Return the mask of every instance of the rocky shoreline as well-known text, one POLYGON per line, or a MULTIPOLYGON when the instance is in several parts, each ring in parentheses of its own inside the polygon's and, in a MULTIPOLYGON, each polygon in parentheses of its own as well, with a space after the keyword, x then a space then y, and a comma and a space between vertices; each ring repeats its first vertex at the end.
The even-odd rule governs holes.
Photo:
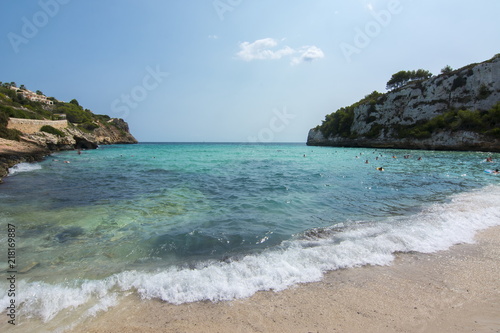
POLYGON ((307 145, 312 146, 329 146, 333 147, 366 148, 401 149, 428 150, 455 151, 471 151, 494 152, 500 152, 500 140, 495 138, 486 137, 478 133, 467 131, 459 131, 455 132, 443 131, 439 133, 435 133, 432 138, 422 139, 374 139, 360 138, 354 139, 338 137, 333 137, 325 138, 322 134, 320 130, 312 129, 308 132, 307 145))
POLYGON ((85 132, 71 125, 63 129, 64 136, 60 136, 40 131, 33 133, 24 133, 21 137, 20 141, 10 140, 0 138, 0 183, 2 182, 2 178, 8 175, 10 168, 17 164, 25 162, 36 162, 41 161, 47 156, 55 152, 79 149, 94 149, 103 144, 134 144, 138 142, 129 132, 128 124, 121 119, 113 118, 106 124, 98 123, 99 126, 90 133, 85 132))
POLYGON ((49 149, 26 142, 19 142, 11 140, 1 139, 0 137, 0 183, 2 182, 2 178, 8 175, 8 169, 19 163, 28 162, 35 162, 43 160, 48 155, 49 155, 53 152, 49 149))

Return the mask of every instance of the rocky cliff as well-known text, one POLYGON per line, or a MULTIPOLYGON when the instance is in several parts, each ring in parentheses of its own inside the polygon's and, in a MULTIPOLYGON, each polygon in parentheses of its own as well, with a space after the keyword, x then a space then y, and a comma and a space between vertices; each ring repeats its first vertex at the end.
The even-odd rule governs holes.
MULTIPOLYGON (((94 149, 103 144, 133 144, 138 142, 129 132, 128 124, 122 119, 113 118, 108 121, 97 121, 93 124, 96 126, 93 130, 85 130, 68 122, 66 128, 59 128, 63 135, 50 133, 43 131, 39 131, 32 133, 23 133, 21 140, 30 142, 42 147, 46 147, 52 151, 78 149, 94 149)), ((18 129, 10 121, 8 127, 9 128, 18 129)), ((50 120, 45 124, 50 126, 50 120)))
POLYGON ((129 132, 128 124, 122 119, 112 118, 107 121, 95 121, 95 129, 86 131, 66 121, 66 126, 62 126, 63 121, 40 121, 25 119, 17 119, 13 118, 9 120, 8 128, 20 130, 22 134, 19 141, 13 140, 0 139, 0 183, 2 177, 6 176, 9 168, 18 163, 40 161, 46 156, 56 151, 79 149, 94 149, 103 144, 132 144, 138 142, 129 132), (39 130, 44 124, 58 129, 60 133, 54 134, 39 130), (33 130, 34 127, 38 127, 37 131, 33 130), (23 128, 26 132, 22 132, 23 128))
POLYGON ((130 144, 138 142, 130 133, 128 125, 123 119, 111 118, 106 115, 94 114, 91 110, 83 108, 75 98, 68 103, 60 101, 53 97, 47 97, 40 91, 35 92, 28 90, 23 84, 18 89, 15 82, 7 83, 0 83, 0 180, 7 172, 8 168, 19 162, 30 162, 39 160, 53 151, 79 149, 94 149, 103 144, 130 144))
POLYGON ((91 130, 86 130, 66 121, 66 126, 61 126, 61 121, 41 121, 26 119, 20 119, 10 118, 7 128, 16 129, 22 132, 21 140, 46 148, 52 151, 78 149, 95 149, 98 145, 107 144, 130 143, 138 143, 129 131, 128 124, 122 119, 112 118, 107 121, 96 121, 92 124, 96 127, 91 130), (47 125, 56 128, 55 124, 60 133, 55 134, 40 130, 42 125, 47 125), (28 121, 35 122, 39 122, 37 131, 32 130, 23 132, 23 128, 34 128, 32 123, 29 127, 23 123, 28 121))
POLYGON ((322 125, 310 130, 307 141, 308 145, 359 147, 407 148, 418 149, 472 150, 500 151, 500 75, 500 54, 489 60, 478 64, 472 64, 454 71, 424 80, 413 82, 385 94, 373 93, 351 107, 341 109, 335 114, 328 115, 322 125))

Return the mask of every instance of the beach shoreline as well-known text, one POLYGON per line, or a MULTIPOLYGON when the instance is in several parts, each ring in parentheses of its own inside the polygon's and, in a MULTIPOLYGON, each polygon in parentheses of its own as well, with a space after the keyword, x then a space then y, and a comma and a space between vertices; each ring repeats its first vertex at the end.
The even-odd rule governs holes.
POLYGON ((0 183, 2 182, 2 178, 8 175, 8 169, 19 163, 28 162, 38 162, 43 160, 44 158, 52 153, 48 148, 24 141, 17 141, 0 138, 0 183))
POLYGON ((367 266, 328 272, 321 282, 299 285, 280 292, 267 291, 258 293, 249 298, 219 303, 203 302, 174 305, 156 300, 139 300, 136 295, 130 295, 116 306, 74 327, 71 332, 291 332, 487 332, 500 332, 500 259, 500 227, 494 227, 478 233, 474 244, 458 244, 447 250, 432 254, 412 253, 398 254, 391 266, 367 266))

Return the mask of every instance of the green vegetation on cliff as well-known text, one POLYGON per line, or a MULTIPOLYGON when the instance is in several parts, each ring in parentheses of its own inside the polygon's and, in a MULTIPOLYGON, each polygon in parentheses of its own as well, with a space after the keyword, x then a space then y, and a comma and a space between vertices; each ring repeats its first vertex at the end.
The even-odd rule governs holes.
MULTIPOLYGON (((442 114, 425 121, 420 122, 410 125, 397 125, 391 127, 396 131, 398 138, 410 138, 421 139, 430 138, 433 133, 445 130, 453 132, 462 130, 474 132, 493 137, 500 138, 500 102, 488 111, 474 110, 450 110, 442 114)), ((358 102, 350 106, 341 108, 335 112, 326 116, 321 125, 315 128, 319 129, 325 138, 336 136, 344 138, 356 139, 360 136, 351 130, 354 119, 354 110, 358 105, 369 104, 369 109, 375 110, 377 102, 382 95, 375 91, 358 102)), ((374 124, 369 132, 363 136, 367 138, 376 138, 385 127, 380 124, 374 124)), ((371 121, 369 116, 367 122, 371 121)))
POLYGON ((1 104, 0 106, 0 137, 3 138, 10 140, 19 140, 21 134, 22 133, 17 130, 9 129, 8 130, 7 125, 9 118, 9 117, 5 111, 3 110, 4 108, 1 104))
POLYGON ((417 80, 423 80, 432 77, 432 73, 426 70, 419 69, 415 71, 400 71, 392 75, 391 79, 387 82, 386 89, 390 90, 401 87, 405 85, 409 82, 417 80))
MULTIPOLYGON (((59 101, 52 97, 45 97, 40 90, 36 90, 36 95, 43 97, 43 101, 50 101, 52 105, 42 101, 37 101, 26 98, 25 92, 29 91, 22 84, 18 90, 11 89, 17 87, 16 82, 6 83, 0 83, 0 137, 8 139, 13 139, 18 140, 21 133, 18 131, 6 128, 9 118, 58 120, 66 118, 70 123, 74 124, 81 130, 90 134, 94 129, 98 128, 100 123, 107 127, 116 125, 107 122, 112 118, 106 115, 98 115, 93 113, 89 110, 82 107, 75 98, 68 103, 59 101)), ((45 132, 60 135, 61 133, 54 133, 52 129, 45 128, 45 132)))
POLYGON ((45 125, 40 128, 40 131, 56 135, 62 137, 66 136, 65 135, 64 132, 61 131, 57 129, 52 126, 48 125, 45 125))
POLYGON ((397 131, 399 138, 412 138, 421 139, 431 137, 434 132, 445 130, 453 132, 461 130, 470 131, 493 137, 500 138, 500 102, 491 109, 487 111, 451 110, 443 114, 430 119, 430 120, 409 126, 398 126, 397 131))
MULTIPOLYGON (((428 71, 421 69, 414 71, 400 71, 394 74, 387 83, 388 93, 373 92, 354 104, 340 109, 326 116, 321 125, 314 129, 320 131, 323 137, 331 142, 353 143, 354 140, 368 145, 372 138, 389 145, 401 139, 415 139, 415 141, 432 138, 438 133, 452 133, 463 131, 477 133, 485 140, 500 140, 500 91, 496 74, 500 65, 500 53, 492 58, 479 64, 471 64, 455 70, 448 66, 443 68, 440 75, 434 76, 428 71)), ((313 141, 317 142, 319 137, 311 137, 313 141)))
POLYGON ((365 104, 370 104, 370 110, 375 111, 375 106, 380 97, 385 95, 374 90, 372 93, 366 96, 361 100, 350 106, 344 107, 326 116, 321 125, 317 127, 322 133, 325 138, 335 135, 346 138, 353 138, 358 137, 356 133, 351 132, 351 128, 354 120, 354 109, 359 106, 365 104))

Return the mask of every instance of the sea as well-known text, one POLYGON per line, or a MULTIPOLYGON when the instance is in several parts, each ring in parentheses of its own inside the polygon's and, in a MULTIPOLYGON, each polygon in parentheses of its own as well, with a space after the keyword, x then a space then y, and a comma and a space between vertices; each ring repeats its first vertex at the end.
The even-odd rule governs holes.
POLYGON ((101 146, 95 150, 59 152, 35 164, 22 163, 12 168, 0 188, 0 242, 3 254, 0 260, 0 306, 3 326, 8 319, 10 304, 14 301, 16 324, 39 322, 41 333, 44 326, 60 322, 79 321, 96 316, 119 304, 121 299, 132 294, 142 299, 155 299, 175 304, 203 301, 217 302, 245 298, 264 290, 280 291, 298 284, 319 281, 327 271, 374 265, 390 265, 397 254, 412 252, 431 253, 448 249, 454 244, 471 243, 478 231, 500 224, 500 175, 486 172, 500 167, 500 155, 481 152, 458 152, 322 147, 309 147, 304 144, 190 143, 142 143, 135 145, 101 146), (6 257, 10 249, 16 264, 6 257), (14 274, 14 286, 8 278, 14 274))

